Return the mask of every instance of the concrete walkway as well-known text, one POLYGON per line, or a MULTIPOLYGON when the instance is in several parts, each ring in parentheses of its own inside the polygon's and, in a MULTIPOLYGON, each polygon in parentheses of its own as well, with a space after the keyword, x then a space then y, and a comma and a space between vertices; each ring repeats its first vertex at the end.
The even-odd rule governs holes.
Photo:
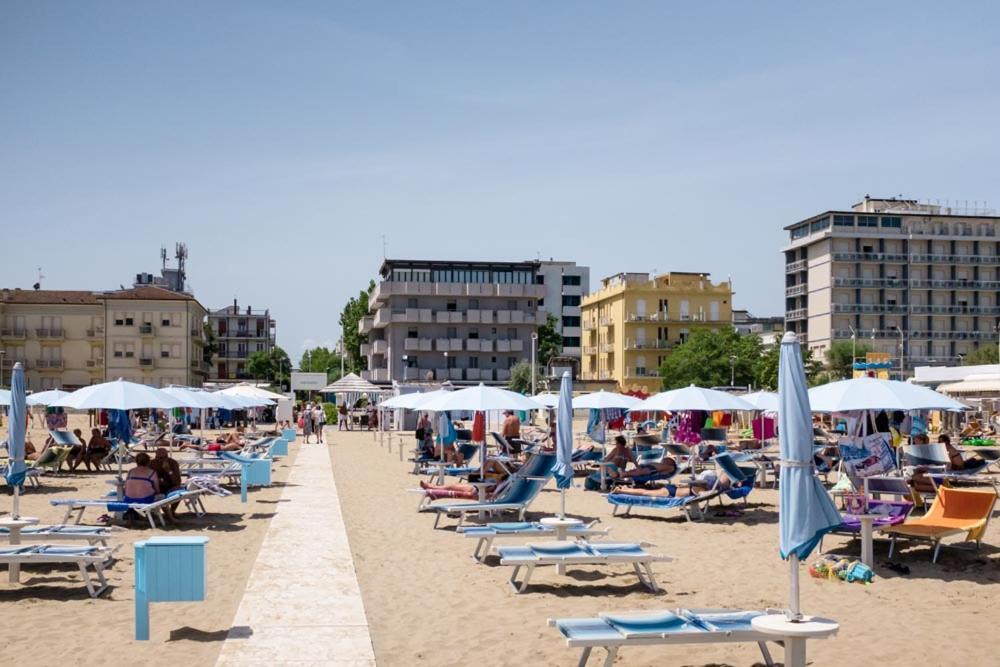
POLYGON ((245 593, 219 657, 217 665, 276 664, 304 664, 375 665, 374 653, 326 445, 300 444, 300 450, 250 576, 245 593))

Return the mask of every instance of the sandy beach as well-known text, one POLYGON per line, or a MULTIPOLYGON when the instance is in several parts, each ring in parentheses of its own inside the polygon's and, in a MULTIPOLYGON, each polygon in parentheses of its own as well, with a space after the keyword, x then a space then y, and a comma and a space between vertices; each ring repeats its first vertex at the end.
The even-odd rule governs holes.
MULTIPOLYGON (((117 531, 111 545, 119 545, 113 565, 106 571, 111 588, 98 599, 90 599, 76 568, 22 567, 21 586, 9 584, 5 567, 0 570, 0 612, 5 620, 5 629, 0 635, 0 650, 5 655, 18 655, 19 664, 50 665, 68 661, 78 665, 148 664, 153 665, 214 665, 245 589, 246 582, 298 449, 298 443, 290 448, 290 456, 274 463, 272 487, 251 490, 248 504, 241 505, 238 491, 229 497, 206 497, 207 516, 199 518, 185 512, 178 515, 179 527, 156 531, 135 521, 134 528, 117 531), (134 642, 133 543, 160 534, 208 536, 208 599, 199 603, 165 603, 151 605, 150 641, 134 642)), ((22 498, 22 514, 40 518, 43 523, 60 523, 65 509, 49 505, 50 498, 97 498, 107 492, 110 473, 88 473, 81 467, 76 473, 44 474, 41 488, 28 490, 22 498)), ((86 415, 71 415, 70 428, 86 427, 86 415)), ((44 442, 44 432, 36 429, 29 434, 36 445, 44 442)), ((84 521, 92 524, 102 512, 89 508, 84 521)), ((11 499, 8 495, 0 506, 8 511, 11 499)))
MULTIPOLYGON (((511 568, 500 566, 495 555, 482 566, 471 560, 472 543, 453 532, 454 521, 443 522, 444 529, 433 530, 433 515, 415 512, 419 496, 403 492, 418 485, 410 465, 380 446, 370 433, 333 432, 329 449, 379 665, 390 666, 415 664, 574 665, 579 656, 545 622, 550 617, 585 616, 602 612, 679 607, 728 607, 749 609, 786 606, 788 569, 777 553, 777 491, 755 488, 740 516, 718 516, 714 505, 706 522, 689 523, 679 516, 643 511, 632 518, 611 517, 611 506, 598 494, 574 487, 567 498, 568 513, 611 529, 610 540, 654 542, 653 551, 677 557, 676 562, 653 565, 664 592, 656 596, 640 586, 627 567, 570 570, 567 576, 558 576, 552 567, 538 569, 528 592, 516 596, 506 584, 511 568)), ((993 521, 979 553, 945 548, 937 565, 932 565, 928 546, 910 546, 894 559, 910 566, 911 574, 905 577, 879 567, 872 586, 814 580, 802 571, 803 610, 839 620, 842 629, 836 638, 808 643, 812 665, 880 664, 979 665, 995 660, 996 643, 991 638, 996 596, 1000 591, 1000 525, 993 521)), ((751 643, 623 649, 616 665, 749 665, 761 662, 760 652, 751 643)), ((529 519, 551 514, 558 509, 558 493, 551 483, 532 507, 529 519)), ((845 537, 828 536, 824 549, 857 557, 861 546, 845 537)), ((887 560, 888 541, 876 540, 876 565, 887 560)), ((402 438, 408 453, 413 439, 408 433, 402 438)), ((781 661, 781 648, 773 647, 774 659, 781 661)))

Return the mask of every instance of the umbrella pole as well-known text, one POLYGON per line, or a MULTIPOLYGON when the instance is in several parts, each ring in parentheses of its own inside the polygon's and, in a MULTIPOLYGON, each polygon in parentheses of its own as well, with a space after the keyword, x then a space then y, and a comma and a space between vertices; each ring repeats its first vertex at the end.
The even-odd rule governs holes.
POLYGON ((802 616, 800 608, 799 563, 799 559, 797 554, 794 553, 789 556, 790 574, 790 601, 789 620, 794 622, 802 620, 802 616))
POLYGON ((564 520, 565 516, 565 503, 566 489, 560 489, 560 507, 559 518, 564 520))
MULTIPOLYGON (((12 507, 10 517, 11 519, 16 520, 20 518, 19 509, 19 495, 20 485, 16 484, 13 487, 13 492, 12 507)), ((13 460, 10 464, 13 465, 13 460)))

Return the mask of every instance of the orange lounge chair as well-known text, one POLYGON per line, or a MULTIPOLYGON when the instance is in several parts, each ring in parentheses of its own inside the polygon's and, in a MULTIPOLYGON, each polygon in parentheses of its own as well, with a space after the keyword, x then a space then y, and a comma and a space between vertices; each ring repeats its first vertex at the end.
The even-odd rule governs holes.
POLYGON ((897 536, 918 540, 930 541, 934 546, 932 562, 936 563, 943 538, 966 533, 965 541, 975 541, 977 550, 985 532, 995 504, 997 500, 997 492, 993 489, 976 489, 939 487, 936 497, 926 515, 908 520, 897 526, 884 529, 885 533, 892 536, 889 554, 891 560, 897 536))

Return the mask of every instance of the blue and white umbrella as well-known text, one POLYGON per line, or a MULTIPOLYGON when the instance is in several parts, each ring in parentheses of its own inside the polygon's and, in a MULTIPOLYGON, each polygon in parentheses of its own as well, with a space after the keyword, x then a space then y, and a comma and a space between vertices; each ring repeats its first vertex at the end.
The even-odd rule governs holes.
POLYGON ((8 450, 9 458, 8 471, 6 477, 7 484, 13 488, 13 500, 11 514, 11 518, 19 519, 19 493, 24 482, 26 473, 25 454, 25 440, 27 425, 27 414, 24 370, 21 363, 17 362, 14 366, 11 377, 8 450))
POLYGON ((568 371, 564 371, 562 376, 556 420, 556 464, 553 470, 557 485, 560 490, 560 518, 565 517, 565 490, 571 487, 574 473, 572 462, 573 439, 572 424, 573 415, 572 394, 572 382, 568 371))
POLYGON ((778 429, 781 463, 780 506, 779 516, 780 530, 780 555, 790 561, 790 620, 801 620, 799 598, 799 561, 807 558, 824 534, 840 525, 841 518, 832 500, 814 473, 813 452, 813 431, 808 389, 798 340, 794 333, 788 332, 782 338, 779 361, 779 386, 778 429))

